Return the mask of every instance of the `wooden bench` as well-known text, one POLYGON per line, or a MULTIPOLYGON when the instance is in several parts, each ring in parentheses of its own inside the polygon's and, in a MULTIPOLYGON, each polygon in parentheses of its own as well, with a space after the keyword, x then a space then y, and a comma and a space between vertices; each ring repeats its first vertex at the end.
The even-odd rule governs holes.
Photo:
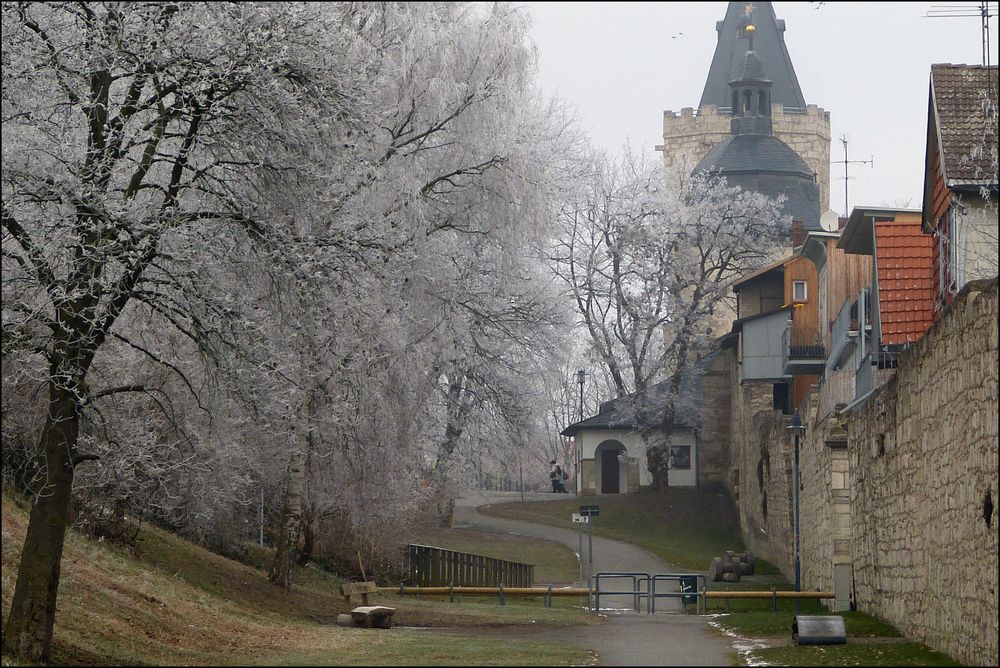
POLYGON ((377 584, 373 582, 355 582, 353 583, 347 583, 340 586, 342 594, 347 601, 349 605, 353 607, 359 604, 366 606, 370 605, 368 595, 371 593, 376 593, 378 589, 377 584))
POLYGON ((374 628, 387 629, 391 628, 391 620, 392 616, 395 612, 395 608, 380 606, 363 606, 352 609, 350 613, 353 619, 355 626, 366 628, 374 628))

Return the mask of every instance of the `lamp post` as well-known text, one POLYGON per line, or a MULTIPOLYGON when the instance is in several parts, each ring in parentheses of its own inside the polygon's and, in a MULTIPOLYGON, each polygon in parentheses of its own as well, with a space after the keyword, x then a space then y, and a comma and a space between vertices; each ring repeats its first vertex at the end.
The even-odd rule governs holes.
MULTIPOLYGON (((575 492, 578 497, 582 485, 582 440, 578 432, 576 437, 575 452, 575 492)), ((586 373, 584 369, 579 369, 576 373, 576 378, 579 385, 579 421, 584 421, 584 411, 583 396, 586 373)))
MULTIPOLYGON (((801 578, 800 523, 799 505, 800 487, 800 463, 799 459, 800 439, 805 430, 797 410, 792 419, 791 425, 787 429, 793 432, 794 436, 794 552, 795 592, 801 592, 801 578)), ((795 598, 795 611, 800 612, 800 599, 795 598)))

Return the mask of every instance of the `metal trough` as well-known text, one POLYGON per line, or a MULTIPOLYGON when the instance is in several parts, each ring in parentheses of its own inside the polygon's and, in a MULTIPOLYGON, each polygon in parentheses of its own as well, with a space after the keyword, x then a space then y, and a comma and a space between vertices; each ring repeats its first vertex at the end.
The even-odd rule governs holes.
POLYGON ((841 616, 808 616, 796 615, 792 625, 792 640, 799 645, 823 645, 846 644, 846 631, 844 621, 841 616))

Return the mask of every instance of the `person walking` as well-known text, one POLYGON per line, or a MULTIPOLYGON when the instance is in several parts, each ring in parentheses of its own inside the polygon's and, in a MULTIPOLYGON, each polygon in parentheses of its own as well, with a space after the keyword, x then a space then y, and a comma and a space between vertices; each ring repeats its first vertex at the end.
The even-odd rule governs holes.
POLYGON ((568 475, 555 460, 551 460, 549 477, 552 484, 552 493, 568 493, 565 487, 565 480, 568 479, 568 475))

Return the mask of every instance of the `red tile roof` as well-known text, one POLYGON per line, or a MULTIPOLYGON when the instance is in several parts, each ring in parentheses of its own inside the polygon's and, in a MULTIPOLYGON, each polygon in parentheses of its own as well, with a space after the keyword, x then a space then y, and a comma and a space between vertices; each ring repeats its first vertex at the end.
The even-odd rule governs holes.
POLYGON ((875 246, 882 340, 882 344, 902 344, 914 342, 922 336, 933 321, 932 308, 933 302, 932 237, 922 233, 920 220, 912 222, 878 222, 875 226, 875 246))

